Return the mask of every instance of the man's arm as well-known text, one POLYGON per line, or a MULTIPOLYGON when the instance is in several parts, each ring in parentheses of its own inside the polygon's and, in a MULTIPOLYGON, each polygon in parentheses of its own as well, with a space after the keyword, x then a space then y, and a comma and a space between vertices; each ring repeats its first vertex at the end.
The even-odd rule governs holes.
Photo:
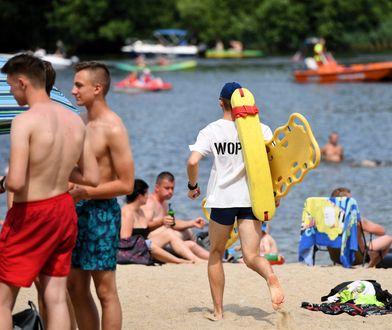
POLYGON ((205 220, 201 217, 197 217, 197 218, 191 220, 187 220, 175 219, 175 226, 172 228, 176 230, 182 231, 186 229, 195 228, 195 227, 200 229, 204 228, 205 224, 205 220))
POLYGON ((365 218, 361 218, 361 223, 363 230, 364 231, 370 234, 375 234, 373 235, 381 236, 386 234, 385 228, 384 227, 365 218))
POLYGON ((197 184, 198 176, 198 165, 199 161, 203 158, 202 154, 196 151, 192 151, 187 163, 187 170, 189 186, 192 187, 197 187, 194 189, 190 189, 188 193, 188 197, 192 199, 196 199, 200 194, 200 189, 197 184))
POLYGON ((342 146, 340 146, 340 159, 343 160, 344 158, 344 150, 342 146))
POLYGON ((85 192, 80 192, 78 197, 82 199, 97 199, 114 198, 114 197, 128 194, 133 191, 134 177, 134 164, 130 145, 129 143, 127 131, 123 125, 114 128, 110 134, 108 141, 109 150, 114 169, 116 176, 112 181, 101 183, 96 188, 90 187, 86 187, 80 188, 85 192))
POLYGON ((321 155, 324 156, 326 156, 327 150, 327 146, 323 146, 320 151, 321 151, 321 155))
POLYGON ((11 127, 10 140, 10 161, 8 174, 6 180, 6 188, 10 191, 16 193, 22 190, 26 184, 27 178, 27 172, 29 157, 29 147, 30 131, 23 114, 18 116, 13 119, 11 127))
POLYGON ((92 186, 94 187, 98 186, 99 182, 99 169, 97 161, 95 156, 92 150, 89 141, 85 137, 84 144, 80 158, 78 162, 78 166, 74 168, 71 173, 69 181, 73 183, 84 185, 92 186))

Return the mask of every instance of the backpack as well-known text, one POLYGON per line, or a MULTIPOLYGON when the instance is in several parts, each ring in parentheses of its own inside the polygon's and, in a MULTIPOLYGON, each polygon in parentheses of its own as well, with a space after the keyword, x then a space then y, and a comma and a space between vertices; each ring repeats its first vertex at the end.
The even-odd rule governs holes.
POLYGON ((137 234, 130 237, 126 239, 120 239, 118 247, 117 256, 117 264, 134 264, 153 265, 154 263, 151 253, 147 245, 145 240, 142 235, 137 234))
POLYGON ((28 301, 30 308, 24 310, 15 314, 12 316, 13 326, 13 330, 44 330, 44 328, 42 320, 33 302, 32 301, 28 301))

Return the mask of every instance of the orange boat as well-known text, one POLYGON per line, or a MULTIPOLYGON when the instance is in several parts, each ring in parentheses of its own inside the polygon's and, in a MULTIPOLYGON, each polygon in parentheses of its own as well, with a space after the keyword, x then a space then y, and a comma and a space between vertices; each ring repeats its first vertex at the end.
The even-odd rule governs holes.
POLYGON ((321 83, 342 82, 381 81, 392 80, 392 61, 386 62, 381 62, 362 64, 354 64, 349 66, 345 66, 338 64, 330 53, 326 52, 325 47, 325 41, 321 38, 311 38, 306 39, 300 50, 297 52, 293 58, 294 65, 293 74, 296 81, 301 83, 312 82, 321 83), (317 52, 317 46, 320 47, 317 52))
POLYGON ((348 82, 371 81, 379 81, 392 80, 392 61, 387 62, 383 62, 364 64, 354 64, 350 66, 343 66, 333 62, 327 63, 320 66, 316 69, 294 70, 293 73, 296 81, 301 83, 310 82, 324 83, 335 82, 348 82))

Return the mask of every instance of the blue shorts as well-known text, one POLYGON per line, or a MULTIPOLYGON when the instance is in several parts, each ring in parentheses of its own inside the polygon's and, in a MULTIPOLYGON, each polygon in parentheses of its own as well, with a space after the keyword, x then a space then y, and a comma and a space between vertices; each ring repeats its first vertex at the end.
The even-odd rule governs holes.
POLYGON ((251 207, 236 207, 232 208, 212 208, 211 210, 210 219, 222 225, 233 225, 236 219, 241 220, 258 220, 254 214, 251 207))
POLYGON ((121 222, 121 210, 116 198, 103 200, 83 200, 76 204, 76 210, 78 217, 78 235, 76 245, 73 252, 72 259, 72 267, 84 270, 116 270, 116 256, 118 247, 120 226, 121 222))

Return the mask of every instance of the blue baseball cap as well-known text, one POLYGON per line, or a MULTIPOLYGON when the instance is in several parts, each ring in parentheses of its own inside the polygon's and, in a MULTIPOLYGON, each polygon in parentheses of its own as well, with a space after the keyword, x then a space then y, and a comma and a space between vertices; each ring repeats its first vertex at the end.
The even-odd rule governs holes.
POLYGON ((223 87, 220 93, 220 98, 222 98, 230 100, 232 95, 235 90, 242 87, 239 83, 235 82, 227 82, 223 87))

